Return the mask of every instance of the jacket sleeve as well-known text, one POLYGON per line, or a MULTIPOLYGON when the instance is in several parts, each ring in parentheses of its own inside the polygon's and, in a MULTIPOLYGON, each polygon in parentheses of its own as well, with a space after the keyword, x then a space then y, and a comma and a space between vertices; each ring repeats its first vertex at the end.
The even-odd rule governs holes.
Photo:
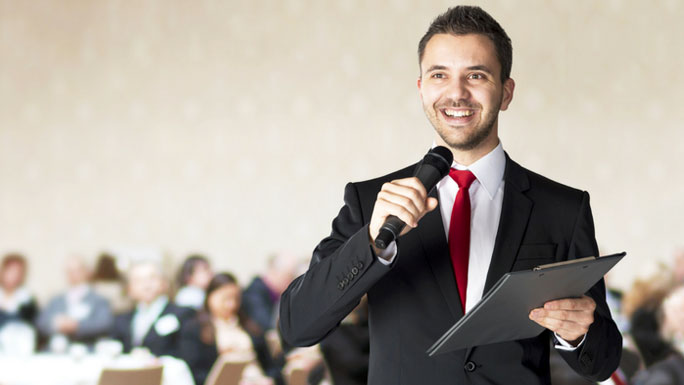
MULTIPOLYGON (((592 287, 587 294, 596 302, 596 309, 594 313, 594 322, 590 327, 583 345, 574 351, 567 351, 559 350, 558 352, 575 371, 591 381, 601 381, 607 379, 617 368, 620 361, 622 349, 622 337, 616 325, 612 319, 606 300, 606 292, 604 280, 600 280, 597 284, 592 287)), ((598 248, 595 238, 594 224, 589 201, 589 194, 584 192, 580 208, 576 222, 569 251, 569 258, 578 258, 590 256, 598 256, 598 248)))
POLYGON ((113 316, 108 301, 101 297, 95 297, 91 300, 92 306, 91 314, 85 319, 79 322, 78 328, 75 334, 75 337, 80 339, 87 338, 94 338, 106 335, 113 323, 113 316))
POLYGON ((281 297, 279 323, 282 336, 286 343, 296 346, 309 346, 317 343, 338 326, 343 318, 353 310, 370 288, 392 268, 377 261, 369 242, 368 224, 369 218, 363 218, 357 187, 350 183, 345 188, 344 200, 345 204, 333 221, 331 235, 321 241, 314 251, 308 271, 293 281, 281 297))

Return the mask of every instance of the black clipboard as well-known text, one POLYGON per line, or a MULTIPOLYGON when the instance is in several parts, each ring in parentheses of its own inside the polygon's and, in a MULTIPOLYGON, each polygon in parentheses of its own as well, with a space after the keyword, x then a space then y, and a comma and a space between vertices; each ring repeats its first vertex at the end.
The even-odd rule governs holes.
POLYGON ((597 258, 591 257, 566 261, 537 267, 531 270, 506 273, 470 311, 460 319, 427 350, 429 356, 477 346, 534 337, 540 334, 544 328, 528 318, 532 309, 540 307, 546 302, 557 299, 581 297, 627 254, 624 252, 597 258))

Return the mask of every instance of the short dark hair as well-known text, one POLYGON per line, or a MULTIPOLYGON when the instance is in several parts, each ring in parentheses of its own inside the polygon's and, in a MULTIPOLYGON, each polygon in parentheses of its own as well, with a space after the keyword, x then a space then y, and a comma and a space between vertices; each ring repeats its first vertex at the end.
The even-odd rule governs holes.
POLYGON ((494 44, 499 62, 501 65, 501 82, 509 79, 512 65, 512 47, 511 40, 497 21, 490 15, 478 6, 458 6, 450 8, 444 13, 436 17, 420 41, 418 47, 419 67, 422 60, 427 43, 436 34, 450 34, 454 35, 477 34, 481 34, 487 36, 494 44))
POLYGON ((177 280, 180 287, 186 286, 190 278, 194 272, 197 265, 200 264, 209 264, 208 259, 202 255, 195 254, 187 257, 181 266, 178 273, 177 280))

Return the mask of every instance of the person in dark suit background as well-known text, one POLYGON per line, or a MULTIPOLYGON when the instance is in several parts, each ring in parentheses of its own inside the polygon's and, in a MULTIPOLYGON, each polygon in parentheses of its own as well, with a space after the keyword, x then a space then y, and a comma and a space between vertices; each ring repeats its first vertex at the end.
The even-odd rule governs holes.
POLYGON ((14 321, 23 322, 32 326, 38 310, 37 304, 33 296, 24 285, 27 269, 27 263, 25 258, 21 254, 11 253, 3 257, 0 267, 0 330, 4 323, 14 321))
POLYGON ((415 165, 370 181, 348 184, 345 190, 345 205, 333 222, 331 234, 316 247, 308 271, 293 282, 281 297, 280 328, 285 341, 296 346, 314 345, 333 331, 364 295, 368 293, 371 346, 368 384, 549 384, 549 341, 573 369, 589 380, 604 380, 614 372, 620 360, 621 337, 606 305, 604 283, 600 280, 583 298, 552 301, 531 312, 529 318, 548 329, 537 337, 471 348, 431 357, 424 352, 450 327, 469 310, 504 273, 569 259, 598 255, 588 193, 549 180, 518 165, 504 151, 498 136, 498 112, 508 109, 516 83, 510 77, 512 50, 510 40, 499 24, 479 7, 457 6, 435 19, 419 44, 420 75, 417 84, 426 115, 436 131, 435 144, 448 147, 454 155, 453 171, 429 194, 414 176, 415 165), (408 223, 401 236, 385 250, 377 249, 373 243, 384 221, 391 214, 408 223))
POLYGON ((152 355, 159 356, 167 355, 180 357, 180 331, 184 323, 194 316, 194 310, 177 306, 169 301, 167 294, 168 290, 168 282, 164 275, 163 270, 158 263, 150 261, 136 262, 130 269, 127 278, 128 293, 135 303, 135 310, 118 316, 115 320, 112 332, 112 338, 119 340, 123 345, 123 350, 126 354, 136 347, 146 347, 152 355))
POLYGON ((684 383, 684 286, 679 286, 670 292, 660 306, 659 312, 661 320, 660 331, 664 340, 672 347, 668 356, 653 363, 643 370, 637 373, 632 382, 635 385, 676 385, 684 383))

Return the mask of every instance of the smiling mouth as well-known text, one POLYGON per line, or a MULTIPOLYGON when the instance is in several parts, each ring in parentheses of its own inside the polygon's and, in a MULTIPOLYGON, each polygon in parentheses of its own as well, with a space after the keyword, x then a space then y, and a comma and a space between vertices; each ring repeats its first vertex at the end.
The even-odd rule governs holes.
POLYGON ((448 117, 460 118, 473 116, 474 112, 473 110, 462 110, 446 109, 442 109, 443 113, 448 117))

